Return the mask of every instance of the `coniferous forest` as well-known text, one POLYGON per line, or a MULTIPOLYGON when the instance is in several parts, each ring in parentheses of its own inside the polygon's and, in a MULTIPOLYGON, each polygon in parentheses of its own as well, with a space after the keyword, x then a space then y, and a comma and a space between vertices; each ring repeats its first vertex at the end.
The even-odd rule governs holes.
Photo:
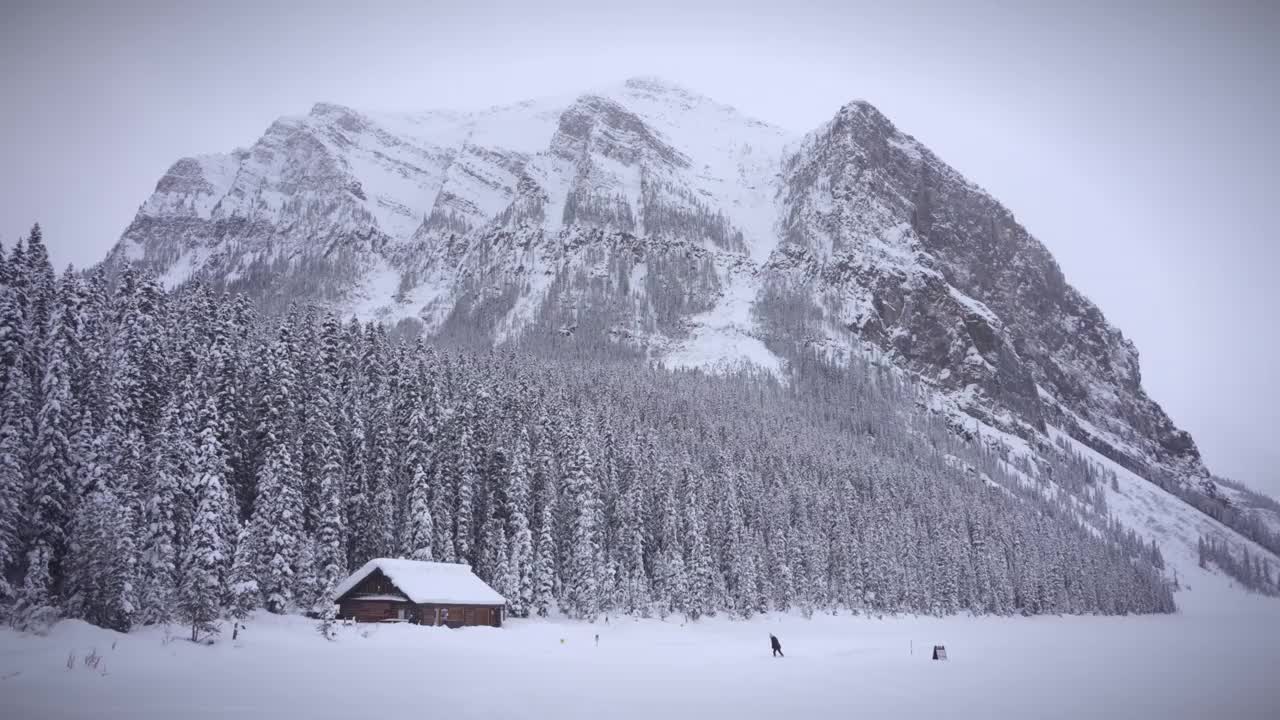
POLYGON ((382 325, 349 322, 312 307, 261 317, 249 301, 192 282, 169 292, 143 270, 127 266, 54 274, 38 228, 0 258, 0 610, 19 628, 70 616, 122 631, 138 624, 182 622, 201 637, 256 609, 333 616, 332 589, 353 569, 372 557, 393 556, 466 563, 507 598, 512 616, 560 613, 583 618, 620 613, 689 618, 722 613, 741 618, 767 611, 954 614, 1149 613, 1175 609, 1158 550, 1107 519, 1101 479, 1088 464, 1065 455, 1053 472, 1056 491, 1030 484, 998 456, 958 436, 924 409, 916 389, 882 368, 857 362, 836 369, 813 357, 794 362, 787 380, 754 373, 712 376, 579 349, 563 336, 495 349, 421 339, 382 325))

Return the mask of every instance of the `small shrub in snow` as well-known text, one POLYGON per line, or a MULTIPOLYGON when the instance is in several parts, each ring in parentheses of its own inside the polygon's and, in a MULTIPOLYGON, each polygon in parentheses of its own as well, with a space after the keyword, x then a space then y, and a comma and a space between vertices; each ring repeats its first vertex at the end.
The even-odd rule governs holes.
POLYGON ((48 634, 49 630, 60 618, 61 614, 57 608, 49 605, 38 605, 15 613, 12 619, 12 624, 15 629, 42 636, 48 634))

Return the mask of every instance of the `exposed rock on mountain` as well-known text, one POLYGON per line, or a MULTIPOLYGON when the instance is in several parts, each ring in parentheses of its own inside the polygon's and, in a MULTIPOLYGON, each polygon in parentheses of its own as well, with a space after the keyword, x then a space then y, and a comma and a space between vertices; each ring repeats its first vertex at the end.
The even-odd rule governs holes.
POLYGON ((369 114, 321 103, 305 117, 280 119, 249 150, 180 160, 164 175, 112 254, 151 265, 172 285, 194 278, 249 292, 271 310, 295 301, 321 301, 362 317, 420 323, 427 333, 469 333, 497 343, 544 331, 621 345, 672 365, 732 367, 747 363, 776 372, 810 352, 835 360, 855 354, 876 356, 938 390, 931 401, 963 431, 1046 447, 1054 427, 1147 479, 1205 477, 1196 446, 1143 391, 1136 349, 1064 276, 1052 257, 1002 206, 865 102, 851 102, 821 127, 799 138, 669 83, 642 78, 574 98, 535 101, 470 113, 369 114))

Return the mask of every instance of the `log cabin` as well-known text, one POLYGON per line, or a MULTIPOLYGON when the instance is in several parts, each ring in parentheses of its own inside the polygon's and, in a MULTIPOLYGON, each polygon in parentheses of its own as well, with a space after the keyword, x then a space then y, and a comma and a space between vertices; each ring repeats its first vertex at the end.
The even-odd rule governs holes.
POLYGON ((474 626, 501 627, 505 612, 505 599, 473 573, 468 565, 392 558, 376 558, 368 562, 345 580, 334 590, 340 618, 363 622, 402 622, 453 627, 474 626))

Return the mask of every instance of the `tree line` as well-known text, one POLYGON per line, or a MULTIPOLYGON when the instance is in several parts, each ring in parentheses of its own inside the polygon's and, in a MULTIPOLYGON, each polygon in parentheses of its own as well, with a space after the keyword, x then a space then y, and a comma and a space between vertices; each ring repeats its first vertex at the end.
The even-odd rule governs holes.
MULTIPOLYGON (((403 336, 380 324, 347 321, 314 306, 261 316, 250 301, 192 282, 168 292, 146 270, 124 264, 54 274, 38 227, 0 261, 0 607, 14 625, 32 628, 66 616, 121 630, 140 624, 182 622, 199 638, 257 609, 333 616, 333 589, 352 568, 380 555, 466 563, 507 598, 511 615, 748 616, 772 610, 872 613, 1170 613, 1175 605, 1156 549, 1110 521, 1096 502, 1026 486, 990 451, 960 438, 919 407, 918 390, 871 364, 835 368, 815 358, 798 358, 787 381, 749 372, 717 377, 568 348, 576 338, 552 336, 498 349, 459 347, 403 336)), ((1087 488, 1098 481, 1080 463, 1061 463, 1062 486, 1087 488)))

